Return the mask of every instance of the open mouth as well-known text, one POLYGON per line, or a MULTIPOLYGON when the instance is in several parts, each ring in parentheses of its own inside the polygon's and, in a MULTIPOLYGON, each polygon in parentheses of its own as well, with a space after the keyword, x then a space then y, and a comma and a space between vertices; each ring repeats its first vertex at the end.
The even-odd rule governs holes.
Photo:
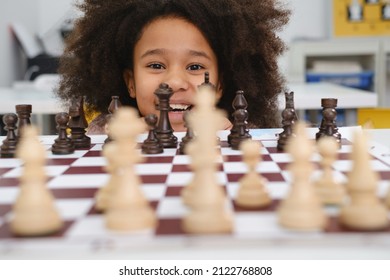
POLYGON ((191 110, 193 107, 192 105, 178 104, 170 104, 170 111, 173 112, 182 112, 191 110))

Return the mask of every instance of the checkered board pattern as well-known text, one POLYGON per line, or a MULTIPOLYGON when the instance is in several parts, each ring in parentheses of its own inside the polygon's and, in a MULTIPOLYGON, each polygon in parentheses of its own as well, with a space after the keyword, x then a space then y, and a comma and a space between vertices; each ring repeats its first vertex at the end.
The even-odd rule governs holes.
MULTIPOLYGON (((154 209, 158 218, 158 225, 155 230, 132 233, 119 233, 110 231, 104 227, 104 216, 96 211, 94 197, 97 190, 107 182, 109 176, 104 170, 105 160, 101 155, 104 136, 92 136, 92 148, 85 150, 77 150, 74 154, 62 156, 51 154, 50 149, 54 136, 42 137, 42 142, 47 148, 47 161, 48 187, 54 196, 56 205, 64 221, 64 226, 60 232, 43 238, 24 238, 13 236, 8 223, 12 215, 12 206, 19 191, 18 178, 23 170, 19 159, 0 159, 0 246, 15 246, 22 244, 34 248, 34 244, 41 244, 37 248, 47 241, 52 245, 87 244, 91 245, 102 240, 118 238, 127 244, 140 246, 147 244, 152 246, 161 242, 199 238, 208 238, 208 236, 196 236, 185 234, 181 229, 181 219, 190 210, 181 202, 180 192, 191 179, 192 173, 189 168, 189 156, 179 155, 176 149, 166 149, 162 155, 145 155, 145 161, 136 165, 136 169, 142 181, 142 190, 154 209)), ((377 232, 356 232, 342 228, 337 221, 338 207, 326 207, 330 222, 324 231, 302 233, 285 229, 278 225, 275 210, 288 191, 291 178, 287 168, 290 158, 288 154, 276 151, 275 134, 253 134, 253 138, 262 142, 262 159, 257 169, 268 181, 267 187, 273 200, 271 206, 262 209, 246 210, 235 205, 234 200, 239 186, 238 181, 246 171, 246 167, 242 160, 241 152, 232 150, 221 137, 219 164, 217 176, 227 195, 228 201, 227 206, 234 219, 234 232, 220 237, 228 241, 252 240, 269 241, 299 239, 306 240, 310 238, 320 241, 326 239, 350 240, 351 236, 359 239, 376 241, 390 237, 390 228, 377 232)), ((379 172, 381 179, 378 189, 378 195, 384 198, 390 178, 389 156, 371 147, 373 156, 371 161, 373 169, 379 172)), ((351 165, 349 155, 351 148, 350 142, 345 138, 334 166, 334 177, 345 184, 351 165)), ((313 160, 316 170, 312 177, 320 175, 319 163, 320 155, 314 155, 313 160)))

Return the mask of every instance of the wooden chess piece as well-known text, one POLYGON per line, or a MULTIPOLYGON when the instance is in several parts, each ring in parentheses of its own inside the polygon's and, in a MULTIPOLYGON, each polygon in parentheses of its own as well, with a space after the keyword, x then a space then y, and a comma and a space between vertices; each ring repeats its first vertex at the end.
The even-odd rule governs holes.
POLYGON ((379 178, 379 174, 371 168, 370 155, 368 151, 367 133, 356 130, 354 134, 351 154, 352 168, 348 174, 347 186, 346 187, 350 198, 348 203, 343 206, 340 210, 339 217, 340 223, 346 227, 359 230, 381 230, 389 226, 388 211, 384 204, 379 199, 377 196, 377 189, 379 178))
POLYGON ((67 131, 69 119, 69 114, 65 112, 61 112, 63 113, 58 113, 55 118, 55 120, 57 124, 58 133, 58 137, 55 139, 51 149, 53 154, 59 154, 61 155, 70 154, 74 153, 75 149, 74 143, 73 143, 72 139, 67 136, 67 131))
POLYGON ((55 232, 61 229, 63 223, 55 206, 53 197, 46 185, 46 176, 44 167, 46 159, 46 150, 39 141, 36 127, 32 126, 24 126, 21 139, 18 145, 16 154, 23 162, 23 170, 20 179, 20 191, 13 207, 13 216, 11 222, 11 230, 13 234, 21 236, 34 236, 47 235, 55 232))
POLYGON ((185 136, 182 138, 179 147, 179 153, 182 154, 186 154, 186 148, 187 144, 194 140, 195 136, 194 132, 192 128, 189 124, 188 119, 190 112, 185 112, 183 116, 184 121, 184 125, 187 129, 185 136))
MULTIPOLYGON (((244 91, 240 90, 238 90, 237 92, 236 90, 236 95, 234 99, 233 98, 232 106, 234 110, 233 113, 233 121, 234 119, 234 115, 237 110, 246 110, 248 106, 247 100, 246 99, 244 95, 244 91)), ((234 139, 238 137, 238 131, 237 125, 235 120, 232 125, 233 125, 227 138, 229 145, 231 145, 232 139, 234 139)), ((239 142, 238 140, 238 144, 239 146, 239 142)))
POLYGON ((69 110, 69 114, 70 118, 68 126, 71 130, 71 138, 74 144, 76 149, 85 148, 91 148, 91 138, 86 135, 86 130, 88 127, 88 123, 85 116, 84 107, 84 97, 80 97, 73 100, 69 110))
POLYGON ((390 207, 390 186, 387 191, 387 194, 385 198, 385 203, 389 209, 390 207))
POLYGON ((291 173, 292 179, 290 190, 287 196, 282 202, 278 208, 277 212, 279 223, 284 227, 299 230, 319 230, 324 228, 327 223, 327 218, 322 206, 322 204, 311 182, 311 176, 314 168, 311 160, 314 150, 314 144, 308 137, 306 133, 306 125, 302 122, 297 122, 294 127, 296 136, 289 140, 286 147, 286 151, 290 154, 292 161, 289 166, 289 172, 291 173))
POLYGON ((108 109, 109 114, 107 115, 106 116, 106 120, 105 131, 107 135, 107 137, 104 142, 104 144, 108 143, 108 142, 112 141, 109 134, 109 128, 108 130, 109 123, 114 113, 121 107, 122 107, 122 104, 119 99, 119 96, 112 96, 111 99, 108 109))
POLYGON ((170 107, 169 103, 170 99, 173 94, 173 90, 166 84, 162 83, 159 87, 154 93, 158 98, 159 102, 158 107, 160 114, 157 127, 155 131, 157 138, 161 144, 165 148, 176 148, 178 143, 177 138, 173 133, 173 130, 170 123, 169 116, 170 107))
POLYGON ((294 136, 293 132, 293 128, 294 124, 297 120, 294 103, 294 92, 285 92, 285 108, 282 112, 282 121, 283 131, 278 135, 277 148, 278 151, 284 151, 286 145, 289 139, 294 136))
POLYGON ((96 203, 95 207, 97 211, 102 212, 106 211, 108 207, 109 200, 112 195, 115 191, 118 186, 120 180, 120 176, 119 167, 116 161, 116 156, 121 152, 118 150, 118 146, 115 141, 111 141, 105 144, 104 148, 102 151, 102 156, 106 159, 107 163, 104 167, 105 171, 109 174, 109 179, 107 183, 96 192, 95 199, 96 203))
POLYGON ((223 113, 215 108, 215 92, 212 87, 206 86, 199 86, 198 91, 195 97, 195 107, 189 116, 189 122, 196 132, 197 136, 195 140, 188 144, 187 148, 188 152, 191 157, 191 164, 194 174, 194 179, 192 182, 191 196, 187 202, 190 206, 191 210, 182 220, 182 227, 185 232, 200 234, 210 233, 214 234, 231 232, 233 227, 232 217, 225 207, 226 198, 223 189, 219 184, 216 175, 217 170, 216 163, 217 154, 216 145, 216 133, 223 119, 223 113))
POLYGON ((243 153, 243 160, 246 164, 248 168, 248 172, 240 179, 239 184, 239 188, 236 199, 236 205, 246 208, 255 208, 268 206, 271 202, 269 194, 266 188, 267 180, 263 177, 257 172, 257 166, 260 161, 260 154, 261 146, 259 142, 250 140, 246 140, 241 143, 240 148, 243 153))
POLYGON ((28 104, 19 104, 15 106, 16 113, 18 117, 18 123, 17 125, 18 129, 17 133, 17 137, 21 137, 22 136, 21 134, 24 126, 31 125, 31 121, 32 105, 28 104))
POLYGON ((163 153, 163 148, 159 141, 156 137, 155 133, 156 125, 158 120, 156 115, 154 114, 148 114, 145 118, 145 122, 146 122, 149 128, 149 132, 147 137, 142 144, 141 149, 142 153, 147 154, 158 154, 163 153))
POLYGON ((328 204, 341 205, 345 202, 346 196, 346 192, 344 186, 340 183, 335 181, 333 174, 333 170, 332 165, 337 159, 337 154, 339 147, 339 145, 334 138, 329 136, 327 137, 322 137, 318 141, 317 146, 319 153, 322 157, 320 164, 322 168, 322 173, 320 178, 314 182, 317 193, 323 204, 328 204))
POLYGON ((241 143, 242 142, 244 141, 252 138, 247 127, 247 125, 248 113, 246 109, 237 109, 233 114, 234 119, 235 131, 235 136, 231 138, 231 140, 230 144, 232 148, 233 149, 238 150, 241 143))
POLYGON ((155 227, 157 223, 157 219, 153 210, 144 196, 140 187, 141 182, 134 165, 143 159, 136 149, 138 135, 145 130, 145 123, 139 118, 138 113, 135 109, 128 107, 122 107, 116 111, 109 125, 109 129, 114 141, 115 149, 120 152, 112 157, 115 167, 117 186, 108 199, 108 206, 105 212, 106 225, 109 229, 121 231, 129 231, 151 229, 155 227))
POLYGON ((319 130, 316 134, 316 140, 319 140, 321 137, 328 136, 335 138, 335 139, 339 145, 340 148, 341 146, 341 135, 338 131, 338 128, 336 123, 337 113, 336 109, 338 100, 334 98, 325 98, 321 99, 321 104, 323 108, 322 112, 322 116, 323 116, 319 130))
POLYGON ((4 128, 7 132, 6 138, 4 139, 0 148, 0 157, 5 158, 12 158, 15 156, 17 144, 18 142, 18 138, 16 135, 15 131, 17 128, 16 123, 17 125, 18 119, 17 115, 13 113, 8 113, 10 114, 5 114, 2 119, 5 126, 4 128))

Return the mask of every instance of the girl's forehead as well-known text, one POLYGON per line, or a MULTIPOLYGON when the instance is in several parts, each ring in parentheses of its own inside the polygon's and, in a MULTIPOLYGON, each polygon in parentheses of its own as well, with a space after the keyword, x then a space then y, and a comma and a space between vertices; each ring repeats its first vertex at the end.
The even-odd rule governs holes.
POLYGON ((165 17, 161 18, 157 18, 145 26, 139 39, 136 45, 136 49, 140 50, 144 49, 175 50, 183 49, 190 50, 201 50, 206 53, 213 54, 213 50, 205 37, 199 29, 193 24, 181 18, 175 17, 165 17))

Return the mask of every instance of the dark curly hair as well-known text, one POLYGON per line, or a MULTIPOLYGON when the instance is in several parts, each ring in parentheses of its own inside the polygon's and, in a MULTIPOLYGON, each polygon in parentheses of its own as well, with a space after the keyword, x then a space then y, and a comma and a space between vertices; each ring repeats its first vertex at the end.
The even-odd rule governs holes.
POLYGON ((238 89, 243 90, 248 101, 249 123, 252 127, 278 127, 277 95, 284 90, 284 79, 278 70, 277 59, 286 49, 284 42, 275 35, 288 21, 291 12, 276 0, 108 0, 86 0, 77 6, 85 13, 75 24, 75 29, 68 38, 65 51, 60 61, 61 80, 57 94, 63 101, 68 101, 76 97, 85 96, 85 101, 92 110, 106 114, 112 95, 119 95, 121 103, 138 108, 135 99, 130 98, 123 76, 124 69, 133 69, 133 49, 140 37, 144 26, 157 18, 173 15, 187 20, 199 28, 216 54, 222 82, 223 94, 217 105, 226 111, 231 118, 233 111, 232 102, 238 89))

